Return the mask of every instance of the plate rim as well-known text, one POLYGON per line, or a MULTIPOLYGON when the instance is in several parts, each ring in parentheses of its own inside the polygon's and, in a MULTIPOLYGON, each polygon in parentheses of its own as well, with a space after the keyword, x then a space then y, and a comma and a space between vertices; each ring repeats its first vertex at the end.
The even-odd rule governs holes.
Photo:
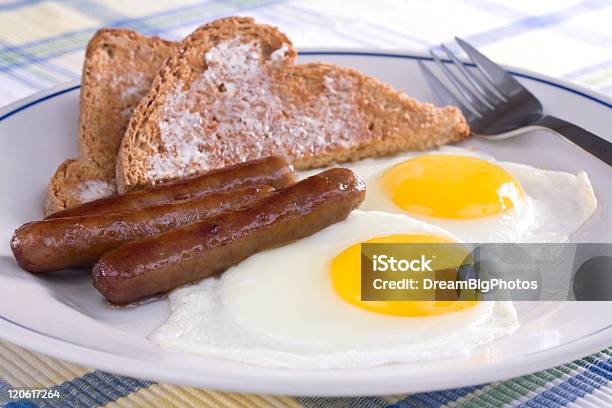
MULTIPOLYGON (((399 393, 431 391, 479 384, 502 380, 553 367, 593 353, 610 346, 612 338, 612 325, 560 346, 526 355, 516 359, 475 369, 460 376, 450 377, 431 385, 425 381, 418 383, 403 383, 391 380, 396 379, 398 374, 388 373, 376 377, 382 381, 371 382, 366 378, 359 379, 360 385, 354 382, 349 384, 328 379, 324 387, 316 380, 321 372, 317 370, 296 370, 311 379, 307 381, 300 380, 299 390, 291 380, 283 382, 283 369, 275 370, 267 382, 251 383, 252 375, 241 376, 240 372, 218 377, 213 370, 203 376, 201 372, 196 375, 160 367, 152 363, 86 347, 42 333, 12 321, 0 315, 0 338, 34 351, 91 368, 99 368, 109 372, 141 378, 144 372, 151 373, 150 377, 162 382, 238 392, 256 392, 264 394, 326 396, 386 395, 399 393), (354 392, 360 386, 363 394, 354 392)), ((612 109, 612 98, 581 86, 556 78, 524 69, 505 66, 512 75, 536 81, 565 91, 612 109)), ((299 55, 339 55, 390 58, 433 61, 425 52, 411 51, 392 51, 357 48, 304 48, 299 51, 299 55)), ((0 109, 0 122, 45 101, 80 88, 80 79, 75 79, 16 101, 0 109)), ((346 370, 329 370, 341 373, 346 370)))
MULTIPOLYGON (((295 380, 287 380, 282 374, 294 370, 262 368, 269 372, 266 376, 258 376, 259 383, 252 383, 255 377, 251 374, 244 375, 238 370, 230 375, 219 376, 215 369, 206 369, 195 374, 188 371, 178 372, 173 369, 103 351, 96 350, 42 333, 0 316, 0 329, 2 339, 16 344, 27 349, 92 369, 98 369, 115 374, 164 383, 230 392, 258 393, 267 395, 318 396, 322 397, 384 395, 437 391, 502 381, 559 366, 600 351, 610 346, 612 335, 612 324, 586 336, 552 348, 528 354, 512 360, 464 371, 459 376, 454 373, 437 375, 435 384, 429 383, 427 377, 423 377, 419 382, 403 383, 397 382, 398 373, 377 373, 375 382, 364 376, 350 383, 327 378, 322 388, 320 374, 335 373, 340 376, 354 370, 300 370, 299 389, 295 390, 295 380), (143 377, 142 372, 149 372, 150 376, 143 377), (80 359, 74 356, 88 356, 80 359)), ((243 363, 229 362, 237 367, 243 363)), ((396 364, 397 368, 409 364, 396 364)))

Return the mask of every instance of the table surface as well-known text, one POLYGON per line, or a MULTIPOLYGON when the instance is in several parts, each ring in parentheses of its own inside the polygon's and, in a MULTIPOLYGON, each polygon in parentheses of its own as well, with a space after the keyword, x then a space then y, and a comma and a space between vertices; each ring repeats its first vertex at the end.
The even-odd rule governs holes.
MULTIPOLYGON (((561 78, 612 96, 612 1, 602 0, 513 1, 491 0, 409 0, 343 1, 189 0, 167 1, 127 0, 0 0, 0 107, 36 92, 79 77, 86 43, 96 29, 103 27, 124 27, 170 39, 181 39, 204 21, 228 15, 249 15, 261 22, 276 25, 289 36, 297 47, 336 47, 423 50, 451 41, 454 35, 462 37, 499 62, 561 78)), ((560 407, 565 406, 612 407, 612 348, 569 364, 508 381, 439 392, 369 398, 298 398, 228 393, 169 385, 128 378, 77 366, 28 351, 6 342, 0 342, 0 407, 60 406, 65 407, 197 406, 226 407, 354 407, 427 407, 434 406, 479 407, 517 406, 534 407, 560 407), (9 389, 44 388, 59 391, 61 399, 9 399, 9 389)))

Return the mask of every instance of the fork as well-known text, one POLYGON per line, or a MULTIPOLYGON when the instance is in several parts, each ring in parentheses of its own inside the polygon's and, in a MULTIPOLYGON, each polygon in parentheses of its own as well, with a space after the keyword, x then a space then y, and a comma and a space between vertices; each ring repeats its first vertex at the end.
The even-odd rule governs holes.
POLYGON ((455 37, 456 41, 469 57, 473 64, 467 64, 461 61, 444 44, 440 47, 461 74, 460 76, 448 67, 435 52, 429 51, 433 60, 461 96, 457 96, 443 82, 438 79, 422 61, 418 61, 419 66, 427 81, 438 103, 442 105, 455 105, 461 109, 474 135, 490 139, 502 139, 512 137, 536 129, 545 129, 565 138, 612 167, 612 143, 578 126, 556 117, 544 114, 542 105, 536 97, 501 67, 493 62, 462 39, 455 37), (476 74, 470 65, 475 66, 482 76, 476 74))

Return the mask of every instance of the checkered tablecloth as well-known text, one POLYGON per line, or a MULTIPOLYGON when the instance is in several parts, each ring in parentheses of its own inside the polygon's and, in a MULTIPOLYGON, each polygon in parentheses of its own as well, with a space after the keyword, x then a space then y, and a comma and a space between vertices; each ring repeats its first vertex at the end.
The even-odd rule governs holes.
MULTIPOLYGON (((512 0, 456 0, 290 1, 242 0, 227 1, 205 0, 154 1, 140 0, 0 0, 0 106, 79 76, 85 44, 96 29, 103 26, 132 28, 144 34, 179 39, 207 20, 228 15, 251 15, 259 21, 276 25, 290 37, 297 47, 345 47, 399 49, 425 49, 448 41, 455 35, 461 36, 498 61, 565 79, 612 96, 612 1, 600 0, 512 0)), ((226 407, 267 407, 428 407, 432 406, 479 407, 517 406, 534 407, 559 407, 563 406, 612 407, 612 349, 557 368, 503 382, 445 391, 401 396, 358 398, 297 398, 225 393, 181 387, 122 377, 70 364, 26 351, 12 344, 0 342, 0 407, 60 406, 65 407, 197 406, 226 407), (8 400, 8 389, 41 387, 58 390, 63 397, 59 400, 8 400)))

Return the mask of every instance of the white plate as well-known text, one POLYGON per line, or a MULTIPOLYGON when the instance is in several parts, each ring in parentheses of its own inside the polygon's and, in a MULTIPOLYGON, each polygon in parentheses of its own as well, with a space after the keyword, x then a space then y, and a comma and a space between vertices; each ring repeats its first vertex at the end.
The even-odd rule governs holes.
MULTIPOLYGON (((597 351, 612 344, 612 316, 610 303, 582 303, 518 304, 522 327, 513 335, 479 350, 469 358, 464 358, 351 370, 309 371, 264 368, 215 359, 195 357, 163 350, 146 340, 147 334, 163 322, 170 311, 165 300, 154 301, 141 306, 122 309, 110 308, 93 288, 86 271, 72 271, 45 278, 36 277, 19 269, 7 245, 14 229, 24 222, 41 218, 47 182, 61 160, 75 155, 79 87, 75 82, 13 104, 0 112, 0 224, 3 244, 0 248, 0 337, 30 349, 87 366, 147 379, 208 388, 247 392, 300 395, 352 395, 415 392, 470 385, 504 379, 561 364, 597 351)), ((573 172, 587 170, 599 200, 598 212, 573 238, 585 241, 612 241, 609 229, 612 224, 612 189, 610 185, 611 169, 566 142, 546 133, 536 132, 501 142, 469 141, 464 145, 476 146, 500 159, 573 172)), ((547 110, 608 138, 612 131, 612 102, 607 98, 553 79, 517 70, 517 77, 542 100, 547 110)), ((401 89, 420 100, 433 100, 416 66, 416 59, 428 59, 420 55, 343 51, 309 51, 301 54, 300 61, 324 61, 358 69, 401 89)))

